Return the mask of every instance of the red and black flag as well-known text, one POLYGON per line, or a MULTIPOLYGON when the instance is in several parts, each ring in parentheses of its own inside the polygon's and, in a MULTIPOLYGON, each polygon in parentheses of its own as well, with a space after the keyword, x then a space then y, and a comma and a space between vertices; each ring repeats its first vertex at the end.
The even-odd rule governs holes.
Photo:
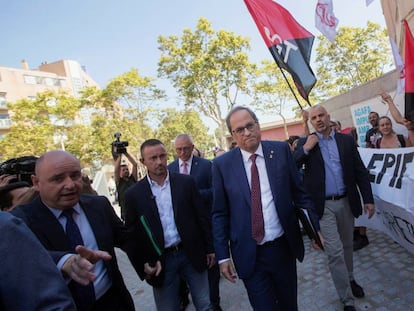
POLYGON ((408 24, 406 20, 404 20, 405 40, 405 52, 404 56, 405 60, 405 117, 411 121, 414 121, 414 39, 408 24))
POLYGON ((316 81, 314 74, 309 64, 312 46, 314 40, 314 36, 300 25, 285 8, 271 0, 244 0, 247 7, 275 61, 280 67, 288 71, 292 76, 298 90, 303 98, 308 101, 308 96, 316 81))

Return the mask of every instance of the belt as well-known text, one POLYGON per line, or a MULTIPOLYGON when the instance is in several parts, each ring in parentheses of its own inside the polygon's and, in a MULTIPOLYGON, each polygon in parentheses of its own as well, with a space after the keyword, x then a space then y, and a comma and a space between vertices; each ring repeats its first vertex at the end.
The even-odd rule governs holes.
POLYGON ((176 252, 181 249, 183 248, 183 246, 182 242, 181 242, 177 244, 166 248, 164 248, 164 252, 165 254, 170 253, 176 252))
POLYGON ((285 235, 284 234, 279 237, 274 239, 275 240, 269 241, 268 241, 260 245, 258 245, 259 247, 268 246, 274 245, 281 241, 281 240, 285 238, 285 235))
POLYGON ((347 195, 346 193, 341 195, 335 195, 327 196, 326 195, 325 200, 331 200, 336 201, 346 197, 347 195))

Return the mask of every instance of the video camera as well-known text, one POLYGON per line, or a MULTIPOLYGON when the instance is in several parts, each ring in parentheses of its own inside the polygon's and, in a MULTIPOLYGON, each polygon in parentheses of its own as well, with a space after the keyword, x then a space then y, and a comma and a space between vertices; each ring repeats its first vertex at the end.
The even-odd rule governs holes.
POLYGON ((128 141, 120 141, 121 133, 118 132, 114 134, 114 136, 116 140, 111 144, 112 148, 112 153, 117 155, 119 154, 123 154, 127 152, 128 141))
POLYGON ((10 183, 22 181, 26 182, 32 185, 31 175, 35 175, 35 163, 38 158, 34 156, 22 156, 24 157, 13 158, 6 161, 0 164, 0 175, 16 175, 17 177, 16 179, 10 180, 10 183))

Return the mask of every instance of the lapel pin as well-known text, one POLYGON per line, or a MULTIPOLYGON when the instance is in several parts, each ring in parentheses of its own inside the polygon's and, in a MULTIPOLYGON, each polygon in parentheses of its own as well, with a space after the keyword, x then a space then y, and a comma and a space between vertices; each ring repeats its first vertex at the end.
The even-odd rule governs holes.
POLYGON ((269 152, 271 153, 269 157, 271 159, 272 159, 274 151, 272 150, 269 152))

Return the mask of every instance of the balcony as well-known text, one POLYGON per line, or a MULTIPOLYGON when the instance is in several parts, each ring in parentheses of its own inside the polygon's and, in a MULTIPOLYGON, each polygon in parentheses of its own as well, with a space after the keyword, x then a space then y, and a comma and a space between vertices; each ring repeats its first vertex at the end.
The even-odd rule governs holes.
POLYGON ((9 129, 11 125, 11 120, 9 119, 0 119, 0 129, 9 129))

